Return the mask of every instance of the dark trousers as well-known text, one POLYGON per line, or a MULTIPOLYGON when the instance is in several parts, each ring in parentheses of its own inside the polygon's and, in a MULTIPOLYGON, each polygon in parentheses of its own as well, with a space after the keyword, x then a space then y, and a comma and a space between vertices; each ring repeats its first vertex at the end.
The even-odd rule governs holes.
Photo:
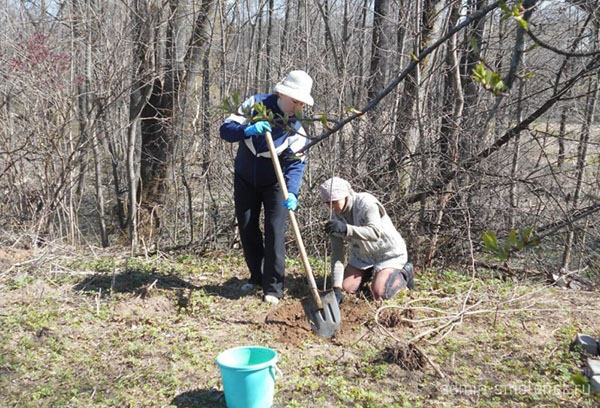
POLYGON ((262 287, 265 295, 270 295, 278 297, 283 297, 285 257, 285 232, 287 211, 282 206, 282 193, 278 184, 262 187, 256 187, 243 179, 236 172, 234 180, 234 192, 235 208, 244 256, 250 272, 250 281, 262 287), (260 226, 260 215, 262 206, 264 209, 264 239, 260 226))

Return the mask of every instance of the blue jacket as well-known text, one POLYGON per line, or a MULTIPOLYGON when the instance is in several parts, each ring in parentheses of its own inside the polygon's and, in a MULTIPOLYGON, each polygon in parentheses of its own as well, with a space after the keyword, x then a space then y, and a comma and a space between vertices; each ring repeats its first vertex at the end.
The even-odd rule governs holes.
POLYGON ((225 119, 220 128, 220 137, 229 142, 240 142, 235 160, 235 171, 241 177, 258 188, 270 186, 277 183, 277 180, 268 148, 264 135, 254 135, 247 138, 243 130, 252 123, 242 112, 256 103, 261 102, 274 114, 275 120, 271 123, 272 135, 275 147, 289 192, 298 195, 305 164, 305 154, 296 153, 308 143, 305 131, 300 122, 293 117, 289 117, 286 125, 284 118, 284 114, 277 105, 278 96, 274 94, 258 94, 247 99, 237 111, 225 119))

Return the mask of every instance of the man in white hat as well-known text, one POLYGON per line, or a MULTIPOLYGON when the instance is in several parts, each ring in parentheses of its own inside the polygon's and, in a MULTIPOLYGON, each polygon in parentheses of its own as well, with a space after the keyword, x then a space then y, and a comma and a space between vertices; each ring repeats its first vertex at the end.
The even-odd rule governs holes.
POLYGON ((305 154, 297 154, 308 142, 304 128, 296 116, 306 105, 312 106, 314 102, 311 93, 313 80, 305 71, 292 71, 280 82, 276 84, 272 94, 258 94, 247 99, 237 111, 226 118, 220 128, 220 137, 229 142, 238 142, 239 146, 235 160, 234 189, 235 210, 245 259, 250 272, 250 280, 240 288, 246 293, 257 287, 262 287, 264 301, 276 304, 283 295, 284 283, 285 242, 284 240, 287 210, 296 210, 298 203, 298 194, 305 165, 305 154), (271 132, 277 154, 279 158, 289 194, 288 199, 281 203, 281 190, 278 184, 264 135, 266 131, 271 132), (273 114, 274 120, 252 122, 250 118, 256 114, 251 107, 260 102, 273 114), (259 224, 260 214, 264 207, 264 237, 259 224), (249 115, 243 113, 250 111, 249 115))
POLYGON ((339 303, 343 298, 341 289, 354 294, 364 283, 372 278, 371 292, 374 299, 389 299, 405 288, 414 289, 413 265, 407 262, 407 252, 405 242, 394 226, 381 203, 372 195, 366 192, 355 193, 347 181, 336 176, 324 182, 320 187, 321 200, 333 211, 332 218, 325 224, 325 232, 330 234, 332 250, 331 261, 333 288, 339 303), (343 240, 348 242, 349 252, 348 264, 344 269, 344 257, 345 253, 343 240))

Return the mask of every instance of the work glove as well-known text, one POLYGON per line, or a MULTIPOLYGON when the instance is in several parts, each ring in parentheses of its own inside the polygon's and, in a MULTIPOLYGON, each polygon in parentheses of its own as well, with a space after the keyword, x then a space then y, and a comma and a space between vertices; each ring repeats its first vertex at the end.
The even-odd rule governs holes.
POLYGON ((336 287, 336 288, 333 289, 334 294, 337 301, 338 305, 341 304, 344 298, 344 296, 341 288, 336 287))
POLYGON ((253 135, 260 135, 264 134, 265 131, 271 132, 272 130, 270 125, 269 122, 265 121, 259 121, 249 126, 244 129, 245 137, 249 137, 253 135))
POLYGON ((282 205, 285 209, 294 211, 297 209, 298 205, 298 200, 295 194, 289 192, 287 200, 282 201, 282 205))
POLYGON ((324 229, 327 234, 334 235, 339 237, 343 237, 346 236, 347 232, 347 225, 343 222, 336 219, 333 219, 328 221, 325 225, 324 229))

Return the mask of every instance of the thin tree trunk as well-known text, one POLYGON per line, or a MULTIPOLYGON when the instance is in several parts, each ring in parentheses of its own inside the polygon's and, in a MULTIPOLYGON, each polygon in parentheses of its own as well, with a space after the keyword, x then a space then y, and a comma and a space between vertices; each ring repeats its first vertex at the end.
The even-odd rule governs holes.
MULTIPOLYGON (((457 34, 448 41, 446 61, 447 72, 445 79, 445 88, 442 118, 440 145, 440 154, 439 177, 448 172, 456 171, 458 164, 458 142, 461 131, 462 119, 464 104, 464 97, 462 90, 459 62, 457 54, 457 34)), ((437 245, 447 204, 454 193, 453 183, 451 181, 446 189, 442 192, 435 207, 437 211, 433 224, 433 228, 429 250, 426 256, 425 264, 430 265, 433 260, 437 250, 437 245)), ((450 14, 449 25, 454 26, 458 21, 460 8, 454 6, 450 14)))
POLYGON ((303 5, 304 3, 304 32, 302 38, 303 43, 305 47, 304 46, 304 51, 303 68, 306 70, 309 65, 310 57, 311 59, 310 48, 310 44, 311 42, 309 37, 310 33, 309 27, 310 23, 309 18, 309 12, 308 1, 304 0, 303 5))
MULTIPOLYGON (((509 225, 510 229, 515 229, 515 219, 517 208, 518 186, 516 180, 520 158, 520 146, 521 136, 519 132, 514 139, 514 148, 511 166, 509 197, 511 207, 509 211, 509 225)), ((517 30, 517 37, 511 60, 510 68, 505 81, 505 85, 510 91, 514 82, 517 78, 517 70, 524 64, 525 56, 525 31, 523 27, 519 26, 517 30)), ((519 88, 515 115, 517 123, 520 123, 522 119, 523 103, 523 96, 525 83, 521 78, 519 88)), ((524 18, 527 22, 530 19, 535 1, 528 0, 523 4, 530 8, 525 14, 524 18)), ((503 98, 499 97, 497 103, 503 98)))
MULTIPOLYGON (((479 56, 478 49, 470 46, 461 61, 461 72, 463 91, 465 102, 464 113, 465 117, 469 118, 475 113, 478 106, 479 94, 479 84, 474 81, 472 76, 473 70, 479 61, 479 56)), ((485 20, 480 20, 473 26, 464 31, 464 36, 463 40, 465 44, 471 44, 472 41, 479 46, 483 43, 483 35, 485 28, 485 20)), ((459 142, 459 158, 462 159, 470 156, 475 147, 471 145, 471 139, 464 137, 459 142)), ((468 13, 477 13, 481 11, 485 4, 485 0, 469 0, 468 5, 468 13)), ((462 180, 459 182, 468 184, 468 180, 462 180)), ((468 174, 463 177, 468 178, 468 174)))
POLYGON ((274 0, 268 0, 267 21, 266 47, 265 75, 266 84, 266 89, 271 89, 272 85, 272 75, 271 70, 272 62, 271 51, 272 47, 273 25, 273 16, 274 0))
MULTIPOLYGON (((397 31, 396 42, 397 40, 396 50, 397 55, 395 63, 397 67, 403 67, 404 59, 407 26, 408 18, 407 8, 404 3, 404 0, 400 0, 400 3, 398 7, 397 31)), ((396 94, 394 104, 394 109, 392 115, 393 122, 391 127, 395 133, 397 127, 398 115, 398 111, 400 108, 400 101, 402 93, 401 89, 399 88, 396 94)))
MULTIPOLYGON (((202 3, 195 20, 192 34, 190 38, 185 59, 187 70, 178 70, 177 77, 183 78, 179 87, 180 91, 175 91, 173 97, 178 108, 177 113, 173 119, 173 128, 177 129, 177 134, 183 134, 188 102, 193 94, 196 83, 198 72, 202 72, 203 107, 201 111, 202 131, 207 139, 210 139, 210 131, 207 126, 208 120, 208 111, 206 99, 210 97, 209 56, 212 41, 209 18, 214 9, 216 0, 210 0, 202 3)), ((194 239, 194 225, 192 199, 192 190, 186 177, 185 156, 185 151, 181 153, 181 174, 182 182, 186 191, 190 234, 190 244, 194 239)), ((205 169, 208 162, 210 149, 207 149, 201 165, 205 169)))
MULTIPOLYGON (((517 26, 517 34, 511 60, 509 71, 506 75, 504 82, 507 91, 511 90, 513 84, 517 77, 517 71, 521 65, 521 61, 523 57, 525 49, 524 49, 526 30, 521 26, 517 26)), ((486 119, 484 123, 480 128, 477 138, 483 140, 483 138, 488 131, 488 127, 493 117, 498 121, 502 121, 503 117, 497 114, 502 102, 504 99, 504 93, 502 93, 497 96, 493 106, 489 111, 486 119)), ((522 3, 526 10, 523 16, 523 20, 528 23, 534 10, 537 0, 526 0, 522 3)), ((496 124, 495 129, 497 131, 503 127, 496 124)))
POLYGON ((255 44, 255 57, 256 55, 254 74, 254 80, 253 93, 261 92, 262 88, 262 84, 261 81, 262 77, 261 72, 261 53, 263 49, 262 26, 262 20, 263 22, 262 13, 262 7, 260 7, 258 11, 257 20, 257 36, 255 44))
POLYGON ((362 100, 364 96, 365 82, 364 76, 365 68, 364 60, 366 62, 366 43, 365 39, 367 27, 367 15, 370 8, 370 0, 364 0, 364 5, 362 9, 360 35, 358 41, 359 52, 358 69, 358 83, 354 95, 353 101, 354 105, 362 104, 362 100))
POLYGON ((194 228, 193 205, 193 196, 191 187, 188 182, 186 174, 185 159, 185 152, 182 151, 181 164, 181 176, 182 182, 186 191, 186 202, 188 210, 189 228, 189 243, 191 244, 194 240, 194 228))
POLYGON ((120 229, 125 230, 127 223, 124 211, 124 205, 119 174, 119 161, 115 149, 113 140, 109 136, 105 125, 106 119, 104 108, 99 98, 96 98, 95 102, 97 107, 98 124, 102 137, 106 142, 108 151, 110 155, 113 180, 113 185, 115 193, 116 207, 117 217, 120 229))
MULTIPOLYGON (((80 142, 83 147, 89 138, 87 118, 90 111, 90 103, 89 99, 91 71, 91 49, 88 55, 88 49, 91 45, 91 39, 90 34, 91 29, 88 16, 90 4, 85 0, 73 0, 72 5, 76 18, 74 26, 74 36, 82 44, 79 55, 80 63, 75 67, 77 76, 84 78, 82 82, 78 85, 78 116, 80 136, 80 142)), ((80 161, 77 185, 77 194, 80 198, 83 193, 83 188, 85 184, 85 176, 87 169, 87 160, 80 161)))
POLYGON ((387 56, 389 52, 389 44, 386 20, 387 21, 389 13, 390 4, 390 0, 375 0, 374 5, 374 9, 371 51, 369 75, 369 79, 367 85, 368 93, 367 95, 368 99, 373 99, 377 93, 384 89, 386 82, 387 56))
MULTIPOLYGON (((591 131, 592 124, 594 123, 595 111, 597 103, 598 90, 600 81, 597 73, 590 79, 589 90, 586 106, 585 115, 585 120, 581 130, 580 140, 578 146, 576 170, 576 184, 573 192, 571 204, 571 210, 567 214, 573 214, 579 209, 580 199, 585 171, 588 145, 591 131)), ((567 271, 571 260, 572 251, 575 235, 575 227, 571 222, 567 235, 563 254, 562 265, 563 270, 567 271)))
POLYGON ((129 210, 127 222, 129 226, 130 243, 133 251, 137 249, 138 242, 137 209, 137 179, 135 154, 137 134, 138 131, 139 117, 132 120, 128 129, 127 160, 127 176, 129 192, 129 210))
MULTIPOLYGON (((329 45, 329 50, 335 66, 337 75, 340 77, 344 74, 341 71, 338 59, 339 59, 338 54, 332 32, 331 31, 329 19, 329 5, 327 0, 324 0, 324 5, 320 4, 319 0, 317 0, 316 3, 320 13, 323 19, 325 28, 325 43, 329 45)), ((329 51, 326 55, 329 56, 329 51)))
POLYGON ((226 30, 228 26, 226 19, 223 12, 223 5, 224 1, 220 0, 215 0, 218 6, 219 26, 221 30, 220 33, 220 51, 219 55, 220 59, 221 79, 220 86, 220 96, 221 98, 228 93, 227 85, 230 81, 228 79, 226 66, 226 30))
POLYGON ((106 228, 104 201, 102 186, 100 159, 98 149, 99 140, 95 132, 92 135, 92 149, 94 160, 94 173, 97 202, 98 219, 102 246, 106 248, 109 244, 106 228))
MULTIPOLYGON (((367 30, 367 15, 370 8, 370 0, 364 0, 364 4, 362 9, 361 22, 361 28, 358 43, 359 51, 358 68, 357 85, 353 91, 353 105, 360 105, 364 96, 365 84, 365 80, 364 76, 365 68, 364 64, 366 51, 366 43, 365 38, 367 30)), ((351 157, 352 163, 359 163, 359 150, 356 141, 361 140, 362 136, 361 130, 358 125, 352 128, 353 136, 351 143, 351 157)), ((351 166, 351 177, 354 178, 358 175, 358 166, 351 166)))
POLYGON ((288 56, 288 36, 290 35, 290 31, 288 27, 290 23, 289 23, 292 6, 293 2, 289 1, 285 3, 285 13, 281 36, 280 43, 281 44, 280 49, 279 63, 278 66, 277 78, 281 78, 284 74, 285 62, 288 56))
POLYGON ((569 108, 564 105, 561 111, 559 132, 558 141, 558 148, 557 167, 560 168, 563 166, 565 158, 565 138, 567 133, 566 130, 567 121, 569 108))
MULTIPOLYGON (((514 147, 512 161, 511 165, 509 197, 511 206, 509 216, 509 228, 514 230, 515 226, 516 211, 518 210, 518 189, 517 176, 519 163, 521 158, 520 152, 521 148, 520 144, 521 140, 521 135, 519 134, 515 136, 514 143, 514 147)), ((525 83, 522 79, 520 81, 515 117, 518 124, 522 121, 522 112, 523 108, 522 105, 525 83)))
MULTIPOLYGON (((246 96, 250 93, 251 73, 251 68, 252 56, 255 42, 256 30, 257 21, 258 17, 255 17, 254 22, 250 16, 248 24, 249 24, 251 28, 251 33, 247 48, 248 54, 246 58, 245 81, 244 79, 245 85, 244 96, 246 96)), ((247 13, 250 14, 251 12, 250 8, 248 7, 247 13)), ((255 57, 258 58, 258 56, 255 57)))
MULTIPOLYGON (((389 169, 398 183, 398 189, 401 194, 405 194, 408 190, 409 186, 408 174, 410 174, 410 169, 401 169, 400 167, 406 157, 410 152, 414 144, 409 141, 410 135, 414 128, 411 124, 416 116, 418 86, 418 71, 422 68, 418 65, 407 77, 403 88, 395 121, 396 127, 392 144, 393 151, 388 164, 389 169)), ((421 21, 422 15, 420 7, 422 2, 420 0, 414 3, 415 9, 415 32, 420 33, 422 23, 421 21)), ((419 52, 420 35, 417 35, 414 39, 413 48, 417 56, 419 52)))
MULTIPOLYGON (((101 160, 98 150, 99 141, 97 132, 93 130, 95 121, 89 123, 89 128, 92 129, 91 134, 91 144, 94 161, 94 180, 97 204, 98 220, 98 224, 100 232, 101 243, 103 247, 107 247, 109 244, 106 226, 106 218, 102 185, 102 179, 100 162, 101 160)), ((87 28, 85 58, 86 79, 85 84, 85 100, 86 114, 90 114, 92 110, 92 103, 90 99, 92 95, 90 84, 90 79, 93 75, 92 68, 92 30, 90 24, 89 13, 96 8, 94 0, 89 0, 89 4, 85 8, 85 19, 87 28)))

